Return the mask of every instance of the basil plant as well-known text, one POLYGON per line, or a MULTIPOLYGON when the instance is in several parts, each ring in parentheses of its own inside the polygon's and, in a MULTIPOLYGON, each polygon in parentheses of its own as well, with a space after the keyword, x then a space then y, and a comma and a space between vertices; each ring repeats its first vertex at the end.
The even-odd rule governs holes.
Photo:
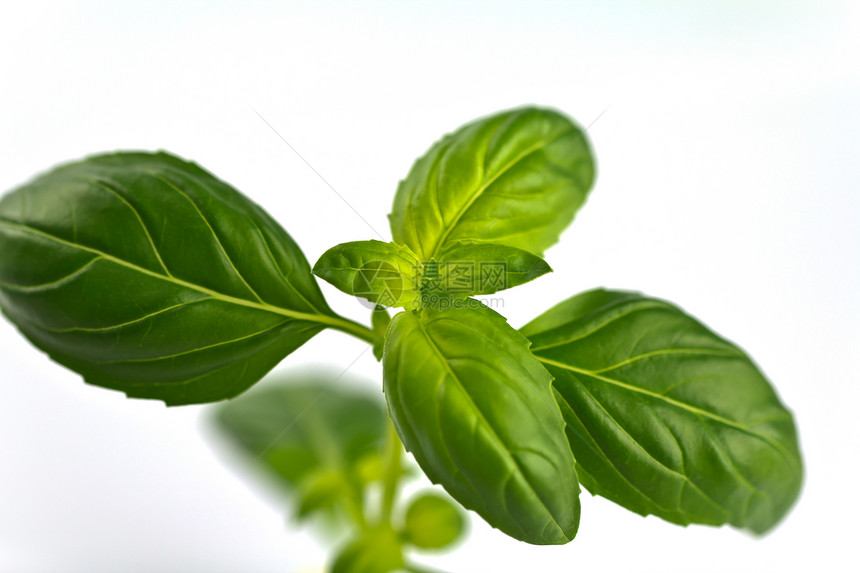
MULTIPOLYGON (((447 501, 428 501, 417 519, 391 509, 401 472, 399 453, 401 441, 431 482, 441 485, 454 500, 509 536, 531 544, 566 544, 575 537, 580 521, 580 485, 641 515, 654 515, 676 524, 728 525, 763 535, 783 518, 800 494, 803 470, 793 416, 749 355, 670 302, 631 291, 596 289, 566 298, 518 330, 475 297, 529 282, 551 270, 543 257, 585 202, 596 176, 593 156, 583 130, 559 112, 525 107, 477 120, 443 137, 418 159, 398 187, 389 216, 392 242, 361 240, 333 246, 312 267, 290 235, 260 207, 203 168, 168 153, 121 152, 90 157, 44 173, 0 199, 0 307, 29 341, 91 384, 174 405, 214 402, 239 396, 288 355, 326 328, 366 340, 382 363, 382 382, 392 447, 371 448, 383 470, 362 477, 382 487, 382 508, 375 512, 354 486, 346 487, 356 534, 340 551, 333 570, 381 572, 411 568, 403 554, 412 538, 433 537, 438 521, 457 522, 447 501), (369 327, 336 314, 323 297, 315 277, 373 304, 369 327)), ((296 486, 319 495, 341 480, 342 465, 326 467, 287 447, 287 465, 307 462, 314 481, 296 486)), ((315 433, 351 414, 332 402, 315 433)), ((281 419, 299 415, 300 396, 284 395, 281 419)))

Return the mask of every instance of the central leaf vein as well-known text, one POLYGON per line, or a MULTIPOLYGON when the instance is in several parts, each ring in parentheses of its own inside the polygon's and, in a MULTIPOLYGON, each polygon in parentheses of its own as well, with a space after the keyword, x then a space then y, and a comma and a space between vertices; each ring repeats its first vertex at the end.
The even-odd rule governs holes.
POLYGON ((554 137, 547 140, 542 140, 524 150, 514 158, 502 167, 472 193, 467 202, 460 207, 452 220, 444 229, 435 243, 433 249, 428 258, 433 258, 437 256, 440 249, 445 242, 452 231, 459 223, 465 214, 492 184, 526 157, 550 145, 559 139, 568 134, 576 132, 576 128, 570 128, 563 131, 554 137))
POLYGON ((27 225, 0 219, 0 225, 12 228, 39 236, 48 240, 76 249, 94 254, 106 260, 139 273, 185 288, 205 294, 210 297, 227 303, 277 314, 298 320, 313 322, 336 327, 344 326, 338 318, 321 314, 312 314, 295 311, 263 302, 257 302, 232 296, 171 276, 164 275, 142 267, 114 256, 92 247, 69 241, 27 225))
MULTIPOLYGON (((483 426, 487 428, 494 441, 501 446, 500 450, 510 469, 515 471, 525 483, 530 485, 522 469, 516 459, 511 454, 495 430, 478 407, 473 398, 466 390, 462 382, 452 369, 447 359, 432 339, 420 320, 416 320, 419 329, 441 364, 472 406, 477 419, 481 421, 483 426)), ((543 502, 539 495, 530 486, 529 491, 540 501, 551 521, 563 535, 565 535, 561 526, 543 502)))
POLYGON ((671 398, 659 393, 599 374, 594 371, 581 368, 537 355, 538 360, 546 364, 566 370, 588 376, 605 383, 619 387, 628 391, 647 396, 666 403, 672 406, 702 417, 708 418, 717 422, 745 433, 763 441, 778 451, 788 461, 793 465, 797 463, 793 457, 787 452, 783 446, 769 437, 754 431, 750 428, 740 423, 703 409, 671 398))

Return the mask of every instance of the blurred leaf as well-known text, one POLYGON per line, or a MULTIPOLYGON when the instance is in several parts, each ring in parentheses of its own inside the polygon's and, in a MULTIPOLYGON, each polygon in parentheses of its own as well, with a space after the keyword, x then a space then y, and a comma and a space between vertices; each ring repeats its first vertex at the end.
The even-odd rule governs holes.
POLYGON ((298 516, 305 517, 314 510, 331 506, 335 500, 351 495, 359 498, 372 472, 368 467, 379 454, 383 439, 386 415, 381 397, 357 388, 361 384, 348 377, 337 378, 335 374, 305 371, 270 380, 237 399, 216 408, 215 421, 222 433, 262 467, 279 477, 281 484, 299 497, 298 516))
POLYGON ((303 480, 298 489, 298 506, 295 511, 296 520, 300 521, 319 511, 331 509, 342 499, 351 494, 351 485, 342 472, 334 470, 322 470, 317 472, 312 472, 303 480))
POLYGON ((368 529, 362 533, 360 537, 348 543, 337 556, 331 568, 331 573, 388 573, 400 570, 404 563, 402 545, 396 532, 388 526, 368 529))
POLYGON ((407 542, 417 547, 425 549, 440 549, 455 543, 465 532, 465 520, 462 510, 452 501, 448 498, 435 493, 424 493, 413 500, 406 512, 404 528, 404 537, 407 542))
POLYGON ((380 453, 373 453, 365 456, 356 462, 355 467, 355 471, 356 475, 361 482, 365 484, 381 480, 383 476, 383 461, 380 453))

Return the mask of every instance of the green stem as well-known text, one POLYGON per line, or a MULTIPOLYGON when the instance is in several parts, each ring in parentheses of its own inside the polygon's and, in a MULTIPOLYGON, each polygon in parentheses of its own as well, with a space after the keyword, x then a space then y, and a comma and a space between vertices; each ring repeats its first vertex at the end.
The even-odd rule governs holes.
POLYGON ((416 564, 406 563, 403 568, 406 571, 410 573, 445 573, 440 570, 427 568, 416 564))
POLYGON ((377 335, 368 327, 355 321, 346 318, 339 315, 333 316, 319 316, 316 320, 332 328, 351 335, 372 345, 376 342, 377 335))
POLYGON ((366 530, 368 528, 368 524, 362 506, 360 494, 356 495, 354 488, 350 488, 350 491, 344 502, 345 508, 350 518, 357 527, 362 530, 366 530))
POLYGON ((402 474, 402 455, 403 447, 392 422, 389 417, 387 421, 386 440, 384 454, 385 464, 383 478, 383 490, 381 504, 380 523, 390 523, 399 482, 402 474))

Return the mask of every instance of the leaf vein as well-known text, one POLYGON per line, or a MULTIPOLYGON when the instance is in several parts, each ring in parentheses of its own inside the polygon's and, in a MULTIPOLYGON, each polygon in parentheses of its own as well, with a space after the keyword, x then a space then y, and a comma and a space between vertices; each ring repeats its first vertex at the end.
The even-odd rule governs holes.
POLYGON ((610 384, 629 391, 647 396, 666 403, 672 406, 700 416, 708 418, 729 427, 739 430, 768 444, 781 454, 792 466, 797 464, 793 457, 787 452, 783 446, 769 437, 758 433, 738 422, 723 417, 717 414, 646 389, 598 374, 594 372, 550 359, 538 356, 540 361, 553 366, 588 376, 605 383, 610 384))
MULTIPOLYGON (((719 503, 700 488, 690 477, 679 472, 668 466, 659 460, 617 420, 583 383, 579 385, 583 390, 591 399, 620 430, 646 455, 667 472, 680 478, 702 494, 706 498, 722 511, 728 513, 719 503)), ((655 501, 655 505, 665 510, 663 506, 655 501)), ((680 506, 676 510, 683 512, 680 506)), ((642 492, 644 494, 653 500, 651 496, 642 492)))
MULTIPOLYGON (((609 318, 592 329, 584 333, 578 334, 573 337, 541 346, 532 347, 533 352, 541 350, 565 345, 587 337, 599 331, 610 324, 616 321, 641 311, 663 308, 663 309, 670 308, 668 304, 658 301, 653 301, 646 303, 641 303, 626 311, 609 318)), ((629 300, 623 300, 618 303, 629 302, 629 300)))
POLYGON ((242 282, 251 293, 261 304, 263 300, 238 269, 230 256, 227 252, 219 236, 208 219, 202 212, 197 204, 188 194, 188 193, 172 182, 159 174, 144 170, 141 170, 141 172, 155 178, 174 190, 186 199, 206 226, 212 235, 216 243, 236 277, 242 282))
POLYGON ((263 302, 257 302, 236 297, 215 291, 206 287, 185 281, 174 276, 169 276, 161 274, 116 257, 95 248, 69 241, 27 225, 0 219, 0 225, 16 229, 33 234, 60 244, 97 255, 106 260, 147 276, 168 282, 184 288, 205 294, 213 298, 227 303, 273 313, 303 321, 314 322, 329 326, 341 325, 342 321, 337 318, 326 315, 305 313, 273 305, 263 302))
POLYGON ((60 287, 72 281, 81 275, 85 274, 95 263, 104 257, 95 256, 82 266, 70 273, 60 278, 50 282, 33 285, 21 285, 4 281, 0 281, 0 288, 18 292, 25 292, 29 293, 42 291, 60 287))
POLYGON ((252 338, 272 331, 290 322, 290 319, 285 319, 267 328, 236 338, 207 345, 168 355, 147 358, 114 360, 110 361, 95 361, 96 363, 104 365, 113 364, 125 364, 148 363, 171 359, 186 356, 214 348, 231 344, 252 338))
POLYGON ((289 276, 280 265, 275 258, 270 245, 268 239, 254 220, 252 220, 253 227, 260 237, 266 249, 267 254, 269 258, 278 270, 284 284, 290 289, 313 310, 320 314, 325 314, 306 298, 290 281, 286 280, 289 276))
POLYGON ((149 229, 145 223, 138 209, 131 203, 116 189, 111 185, 120 186, 115 182, 111 182, 111 184, 99 179, 90 180, 82 179, 81 180, 88 183, 95 183, 97 187, 107 191, 112 194, 118 199, 133 213, 145 235, 148 241, 153 253, 164 271, 168 276, 172 276, 163 259, 154 241, 149 229))
POLYGON ((45 331, 53 333, 60 333, 83 332, 90 333, 105 332, 119 329, 139 323, 159 315, 181 307, 196 303, 212 300, 210 297, 182 302, 147 314, 138 318, 122 323, 101 327, 73 327, 60 329, 44 327, 40 325, 33 325, 38 328, 45 331))
POLYGON ((528 156, 550 145, 562 137, 570 133, 578 131, 574 128, 570 128, 563 131, 554 137, 547 140, 542 140, 529 147, 503 166, 477 189, 474 191, 468 201, 458 210, 453 219, 448 225, 437 240, 431 253, 429 258, 434 258, 452 231, 460 222, 465 214, 489 187, 503 175, 528 156))
MULTIPOLYGON (((523 470, 515 459, 507 449, 504 443, 485 417, 482 411, 477 407, 472 396, 468 393, 460 380, 451 368, 447 360, 433 340, 420 320, 416 320, 416 324, 440 362, 472 406, 476 416, 488 430, 494 441, 501 446, 502 457, 508 462, 506 465, 517 473, 523 481, 531 486, 525 476, 523 470)), ((549 510, 544 504, 539 495, 530 487, 531 492, 541 503, 550 519, 556 526, 563 536, 565 535, 563 529, 549 510)))
POLYGON ((628 365, 637 361, 663 355, 680 354, 686 354, 694 356, 712 356, 737 357, 739 353, 714 349, 698 348, 667 348, 643 353, 629 358, 609 366, 591 371, 597 373, 601 373, 613 370, 628 365))

